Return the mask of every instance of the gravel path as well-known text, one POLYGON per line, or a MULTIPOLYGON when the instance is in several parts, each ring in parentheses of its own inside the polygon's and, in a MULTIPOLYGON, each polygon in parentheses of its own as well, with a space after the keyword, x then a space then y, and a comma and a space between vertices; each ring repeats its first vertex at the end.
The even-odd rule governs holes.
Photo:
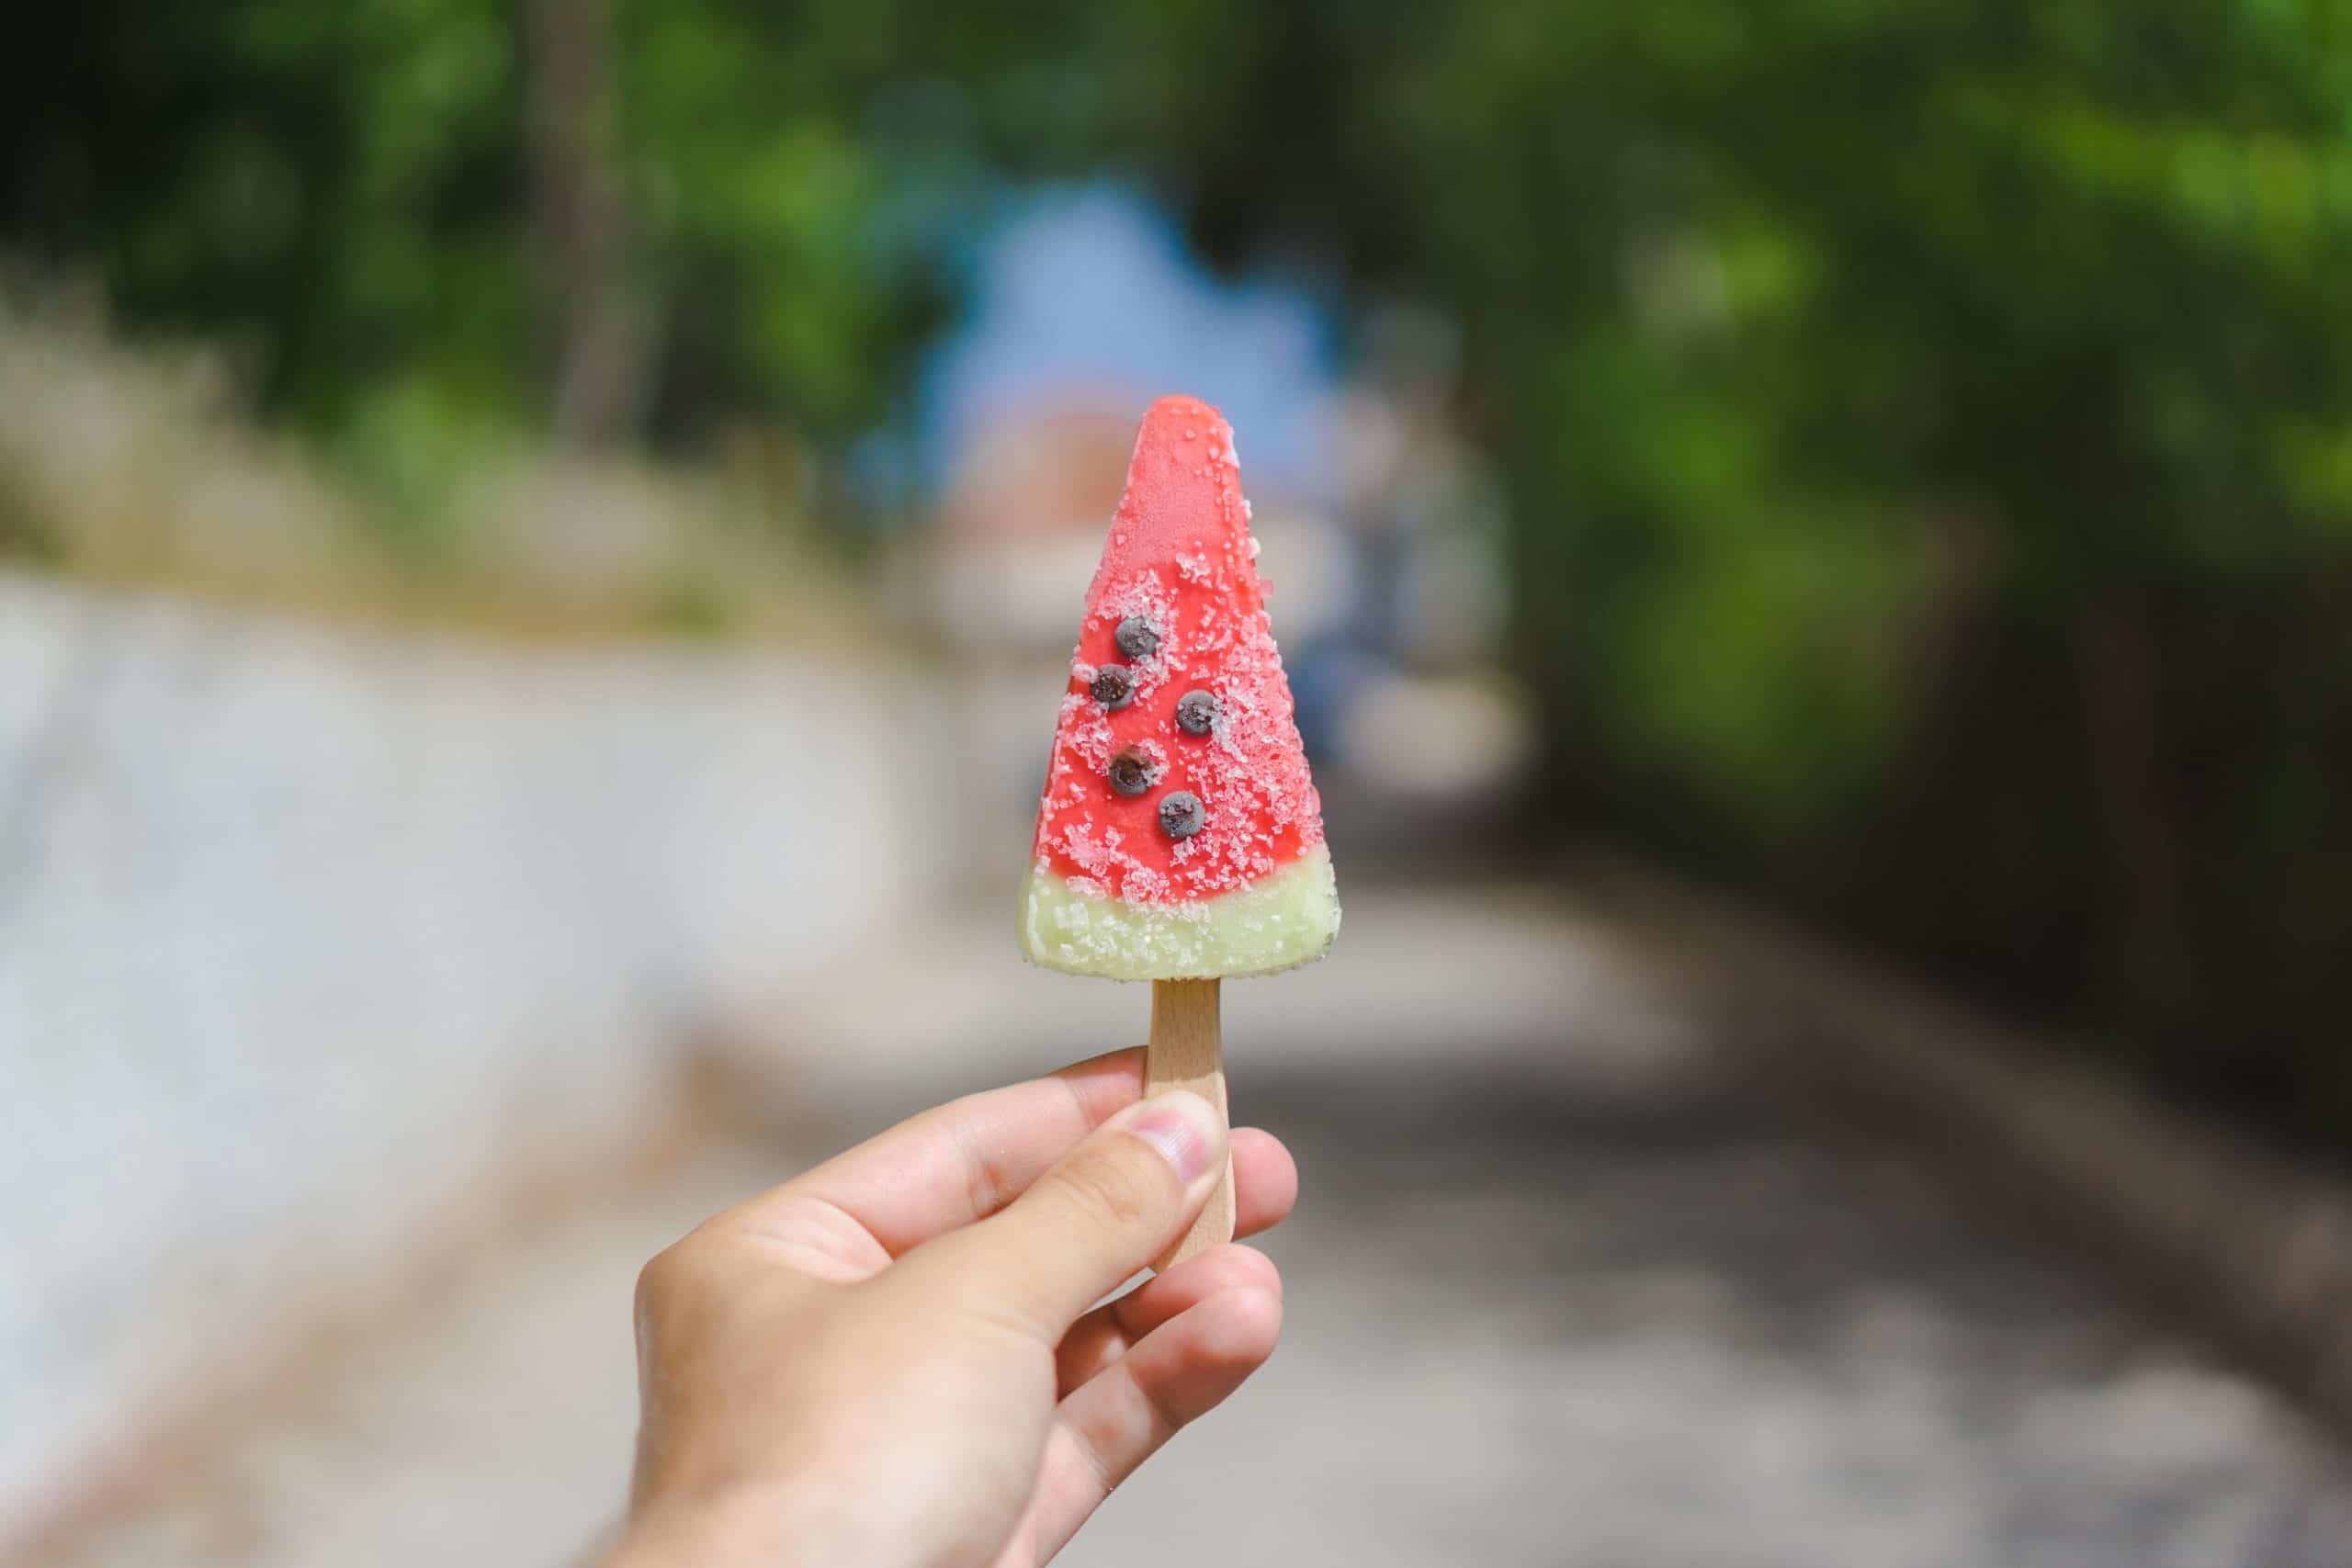
MULTIPOLYGON (((2352 1467, 2275 1396, 2179 1339, 2096 1274, 1982 1213, 1932 1168, 1804 1107, 1794 1086, 1759 1085, 1679 1028, 1653 976, 1603 928, 1532 895, 1353 897, 1341 957, 1232 1003, 1237 1112, 1286 1135, 1306 1173, 1301 1211, 1268 1245, 1289 1281, 1285 1346, 1261 1378, 1136 1479, 1063 1559, 1080 1566, 1519 1564, 1577 1568, 2333 1568, 2352 1561, 2352 1467), (1430 974, 1451 976, 1452 995, 1430 1000, 1430 974)), ((437 1310, 335 1367, 300 1404, 228 1446, 178 1493, 79 1542, 71 1564, 560 1564, 592 1540, 619 1495, 631 1416, 626 1299, 637 1262, 705 1212, 907 1108, 1111 1038, 1136 994, 1013 969, 993 920, 949 918, 921 944, 939 981, 890 1000, 856 973, 797 1014, 775 1048, 783 1142, 718 1144, 628 1202, 574 1218, 459 1286, 437 1310)))

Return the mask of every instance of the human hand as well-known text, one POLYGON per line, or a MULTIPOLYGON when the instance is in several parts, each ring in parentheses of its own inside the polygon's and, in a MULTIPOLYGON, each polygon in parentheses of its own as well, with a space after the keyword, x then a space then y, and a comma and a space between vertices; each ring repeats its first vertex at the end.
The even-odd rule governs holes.
MULTIPOLYGON (((717 1568, 740 1562, 854 1564, 858 1568, 1027 1568, 1049 1560, 1118 1483, 1178 1430, 1227 1397, 1272 1353, 1282 1317, 1280 1276, 1261 1252, 1230 1244, 1203 1252, 1105 1305, 1087 1310, 1180 1235, 1204 1201, 1228 1150, 1219 1119, 1204 1101, 1181 1091, 1139 1103, 1142 1052, 1132 1049, 933 1110, 707 1223, 648 1264, 639 1282, 637 1320, 642 1417, 629 1526, 609 1568, 717 1568)), ((1268 1229, 1290 1212, 1297 1179, 1289 1153, 1266 1132, 1239 1128, 1230 1137, 1239 1235, 1268 1229)))

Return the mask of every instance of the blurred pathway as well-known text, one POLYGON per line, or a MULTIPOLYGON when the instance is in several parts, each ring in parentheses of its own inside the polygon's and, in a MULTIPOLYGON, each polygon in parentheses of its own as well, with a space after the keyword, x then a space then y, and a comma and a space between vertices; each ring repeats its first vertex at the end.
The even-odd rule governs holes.
MULTIPOLYGON (((1289 1280, 1285 1346, 1262 1377, 1118 1496, 1063 1561, 1107 1567, 1497 1564, 1562 1568, 2338 1568, 2352 1558, 2352 1467, 2274 1396, 2168 1335, 2107 1282, 1979 1213, 1934 1169, 1804 1107, 1801 1088, 1757 1083, 1684 1025, 1660 967, 1566 902, 1509 890, 1394 894, 1355 890, 1339 955, 1297 976, 1231 987, 1227 1024, 1238 1113, 1289 1138, 1306 1174, 1299 1214, 1266 1244, 1289 1280)), ((628 1203, 577 1216, 328 1373, 307 1398, 230 1447, 159 1506, 93 1534, 62 1561, 75 1564, 560 1564, 589 1543, 620 1495, 632 1413, 626 1311, 636 1264, 708 1210, 899 1114, 949 1094, 1140 1036, 1142 991, 1022 970, 994 908, 944 915, 799 1008, 748 1069, 772 1100, 775 1141, 721 1140, 628 1203)))

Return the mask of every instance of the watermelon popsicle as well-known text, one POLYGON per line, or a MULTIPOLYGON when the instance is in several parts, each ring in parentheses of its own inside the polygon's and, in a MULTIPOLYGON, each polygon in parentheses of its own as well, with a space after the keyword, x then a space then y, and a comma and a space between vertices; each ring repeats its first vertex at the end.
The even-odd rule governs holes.
MULTIPOLYGON (((1148 1090, 1186 1086, 1224 1107, 1217 987, 1222 978, 1277 973, 1323 956, 1340 919, 1318 799, 1293 716, 1292 696, 1270 626, 1231 428, 1215 408, 1188 397, 1156 401, 1142 420, 1125 491, 1087 597, 1060 712, 1019 909, 1021 950, 1031 962, 1073 974, 1155 983, 1148 1090)), ((1161 1264, 1231 1237, 1229 1176, 1196 1225, 1161 1264)))

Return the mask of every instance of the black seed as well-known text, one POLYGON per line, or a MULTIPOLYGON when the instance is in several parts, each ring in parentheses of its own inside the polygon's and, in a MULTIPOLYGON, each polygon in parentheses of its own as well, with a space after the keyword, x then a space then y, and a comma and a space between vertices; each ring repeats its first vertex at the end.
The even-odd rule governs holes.
POLYGON ((1211 694, 1204 690, 1195 689, 1183 694, 1177 705, 1176 720, 1179 727, 1186 733, 1196 736, 1204 736, 1211 732, 1218 711, 1216 700, 1211 694))
POLYGON ((1188 791, 1170 791, 1159 800, 1159 818, 1161 829, 1171 838, 1185 839, 1198 833, 1204 824, 1204 809, 1197 795, 1188 791))
POLYGON ((1159 648, 1159 634, 1151 622, 1143 616, 1129 616, 1120 622, 1114 632, 1114 642, 1121 652, 1129 658, 1138 660, 1150 657, 1159 648))
POLYGON ((1159 778, 1160 771, 1148 755, 1138 748, 1130 747, 1121 750, 1112 757, 1106 768, 1106 776, 1113 788, 1121 795, 1134 796, 1145 794, 1159 778))
POLYGON ((1090 686, 1091 694, 1106 708, 1114 711, 1124 708, 1132 701, 1135 694, 1135 684, 1132 673, 1127 667, 1114 663, 1108 663, 1100 667, 1090 686))

